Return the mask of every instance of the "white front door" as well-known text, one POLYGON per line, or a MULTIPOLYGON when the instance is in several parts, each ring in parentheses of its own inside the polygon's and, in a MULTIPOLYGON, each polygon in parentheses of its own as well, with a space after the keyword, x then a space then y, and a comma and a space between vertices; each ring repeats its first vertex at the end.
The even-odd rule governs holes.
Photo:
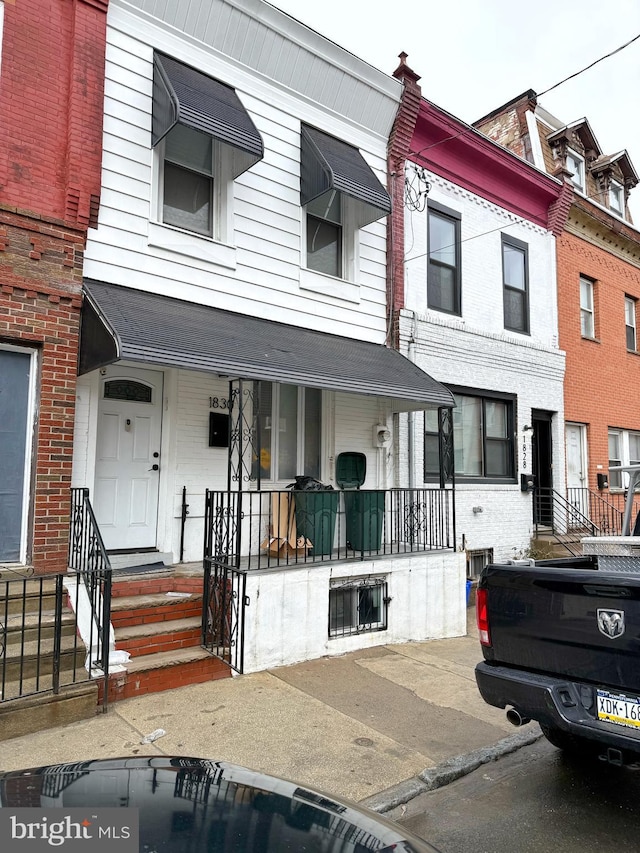
POLYGON ((156 546, 162 416, 163 376, 161 372, 132 368, 126 368, 115 365, 105 369, 101 376, 94 499, 94 511, 107 550, 150 548, 156 546))
POLYGON ((566 432, 567 485, 569 502, 577 509, 582 516, 588 517, 589 510, 587 489, 586 438, 586 429, 584 425, 567 423, 565 428, 566 432))

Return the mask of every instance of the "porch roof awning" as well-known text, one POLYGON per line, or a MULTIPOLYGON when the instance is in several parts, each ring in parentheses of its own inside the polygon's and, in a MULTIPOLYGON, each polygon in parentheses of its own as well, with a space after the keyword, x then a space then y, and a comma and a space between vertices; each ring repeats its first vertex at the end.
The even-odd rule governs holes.
POLYGON ((179 61, 160 53, 154 53, 154 66, 152 121, 152 145, 155 146, 177 123, 207 134, 234 149, 234 178, 238 176, 264 157, 263 141, 250 116, 242 104, 234 89, 179 61))
POLYGON ((278 382, 324 389, 392 398, 398 402, 397 411, 434 406, 453 407, 454 401, 450 391, 398 352, 387 347, 240 314, 112 284, 85 279, 85 298, 83 307, 79 370, 82 374, 121 360, 209 372, 228 377, 278 382))

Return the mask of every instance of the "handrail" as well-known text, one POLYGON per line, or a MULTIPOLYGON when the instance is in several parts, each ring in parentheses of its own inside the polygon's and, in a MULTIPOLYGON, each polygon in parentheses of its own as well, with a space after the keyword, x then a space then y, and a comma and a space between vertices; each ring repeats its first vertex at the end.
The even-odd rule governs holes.
POLYGON ((68 564, 82 579, 87 596, 81 595, 80 584, 76 588, 71 603, 76 613, 88 603, 90 610, 90 619, 82 620, 81 629, 88 653, 86 665, 90 673, 100 671, 104 680, 103 713, 108 710, 109 658, 111 635, 110 615, 111 603, 112 569, 89 498, 89 488, 71 488, 72 500, 69 539, 68 564))

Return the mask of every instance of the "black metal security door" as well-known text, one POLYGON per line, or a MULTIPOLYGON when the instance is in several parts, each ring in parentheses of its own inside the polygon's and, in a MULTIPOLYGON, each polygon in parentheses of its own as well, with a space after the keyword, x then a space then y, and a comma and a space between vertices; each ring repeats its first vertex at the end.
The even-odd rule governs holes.
POLYGON ((533 435, 532 440, 532 472, 534 476, 535 487, 533 505, 533 521, 535 525, 553 526, 552 490, 553 486, 552 451, 552 444, 551 427, 552 413, 548 412, 533 411, 532 416, 533 435))

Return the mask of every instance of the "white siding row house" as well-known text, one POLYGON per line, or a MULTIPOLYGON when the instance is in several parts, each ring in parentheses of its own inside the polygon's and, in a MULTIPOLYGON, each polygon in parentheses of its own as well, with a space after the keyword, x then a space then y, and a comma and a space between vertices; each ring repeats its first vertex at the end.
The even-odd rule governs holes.
MULTIPOLYGON (((431 356, 420 352, 421 369, 387 345, 386 219, 392 206, 386 188, 386 145, 402 94, 401 82, 376 70, 261 0, 111 0, 108 15, 103 180, 99 224, 88 240, 74 455, 74 486, 88 487, 102 536, 116 566, 158 561, 205 564, 210 610, 231 589, 234 610, 211 616, 244 636, 241 657, 231 664, 246 672, 382 643, 459 635, 465 632, 464 554, 456 547, 452 489, 436 482, 410 488, 406 468, 395 465, 395 413, 448 410, 454 401, 451 392, 430 376, 431 356), (313 478, 334 489, 294 493, 287 487, 298 477, 313 478)), ((435 362, 442 382, 451 363, 441 350, 435 362)))

